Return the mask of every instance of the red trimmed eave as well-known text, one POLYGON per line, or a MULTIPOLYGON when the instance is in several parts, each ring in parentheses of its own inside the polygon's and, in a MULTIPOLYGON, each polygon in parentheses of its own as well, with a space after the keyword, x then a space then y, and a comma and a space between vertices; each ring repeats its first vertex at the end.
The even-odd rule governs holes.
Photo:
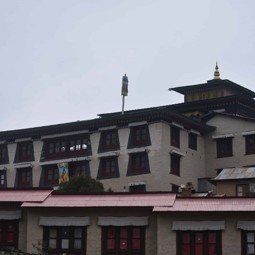
POLYGON ((138 207, 173 206, 174 202, 176 198, 176 194, 170 193, 158 193, 152 194, 148 193, 142 194, 89 194, 84 195, 80 194, 74 195, 56 194, 52 194, 46 199, 40 203, 30 202, 24 202, 20 207, 40 207, 42 208, 59 207, 63 208, 68 207, 138 207))
POLYGON ((154 207, 153 211, 156 212, 255 212, 255 198, 229 198, 223 197, 221 198, 184 198, 176 199, 174 205, 171 207, 164 207, 158 206, 154 207))
POLYGON ((52 190, 0 190, 0 202, 42 202, 51 194, 52 190))

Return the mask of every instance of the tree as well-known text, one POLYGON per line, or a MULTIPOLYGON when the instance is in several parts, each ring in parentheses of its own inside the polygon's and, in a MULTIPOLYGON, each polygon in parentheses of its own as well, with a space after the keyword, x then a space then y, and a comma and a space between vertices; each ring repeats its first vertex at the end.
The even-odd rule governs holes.
POLYGON ((99 193, 104 192, 104 188, 102 183, 88 176, 73 176, 75 177, 70 177, 69 182, 59 184, 59 191, 57 192, 66 193, 99 193))

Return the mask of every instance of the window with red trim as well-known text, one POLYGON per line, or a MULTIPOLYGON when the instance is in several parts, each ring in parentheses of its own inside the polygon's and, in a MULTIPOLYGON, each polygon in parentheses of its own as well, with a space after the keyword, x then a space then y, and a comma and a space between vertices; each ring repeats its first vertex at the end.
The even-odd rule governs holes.
POLYGON ((14 162, 23 162, 34 161, 34 155, 33 146, 33 142, 31 141, 27 141, 29 142, 21 142, 17 144, 17 148, 15 156, 15 158, 14 162))
POLYGON ((99 145, 98 152, 103 152, 108 151, 119 150, 120 148, 118 134, 118 130, 116 129, 112 129, 110 130, 102 131, 101 133, 99 145))
POLYGON ((129 161, 127 175, 134 175, 145 174, 150 173, 149 161, 147 152, 141 152, 137 153, 131 153, 129 156, 129 161))
POLYGON ((41 179, 42 178, 41 182, 41 186, 51 186, 58 185, 59 183, 59 171, 57 165, 45 165, 47 166, 43 166, 42 173, 41 179))
POLYGON ((112 227, 103 227, 102 230, 102 254, 105 255, 117 255, 121 254, 130 255, 136 254, 134 255, 144 255, 145 253, 145 228, 143 227, 116 227, 110 226, 112 227))
POLYGON ((90 176, 90 170, 89 161, 85 160, 87 161, 72 162, 71 161, 68 165, 70 176, 90 176))
POLYGON ((106 157, 100 158, 100 162, 99 167, 97 179, 114 178, 119 177, 119 170, 118 163, 118 159, 115 155, 114 157, 106 157))
POLYGON ((177 234, 177 255, 221 255, 222 250, 221 245, 221 231, 178 231, 177 234))
POLYGON ((20 188, 27 188, 32 187, 32 169, 31 167, 28 167, 24 168, 20 168, 16 170, 17 172, 17 187, 20 188))
POLYGON ((148 125, 140 125, 142 126, 137 126, 131 127, 130 132, 129 140, 128 144, 128 148, 143 147, 151 145, 149 129, 148 125))
POLYGON ((0 221, 0 247, 5 248, 9 248, 14 247, 12 248, 17 248, 18 244, 18 221, 13 220, 7 221, 0 221))

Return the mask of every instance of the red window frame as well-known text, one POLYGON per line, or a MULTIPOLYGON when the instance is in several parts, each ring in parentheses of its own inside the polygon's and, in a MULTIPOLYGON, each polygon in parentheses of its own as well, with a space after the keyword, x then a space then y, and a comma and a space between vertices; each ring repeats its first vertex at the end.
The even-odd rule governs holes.
POLYGON ((31 167, 28 167, 24 168, 20 168, 16 170, 17 172, 17 187, 20 188, 27 188, 32 187, 32 169, 31 167))
POLYGON ((119 150, 119 144, 118 131, 117 129, 114 129, 110 130, 102 131, 101 134, 99 146, 98 152, 103 152, 108 151, 119 150))
POLYGON ((0 221, 0 247, 12 247, 16 249, 18 248, 18 241, 19 225, 17 220, 6 220, 4 221, 0 221))
POLYGON ((114 157, 106 157, 100 158, 100 162, 97 179, 101 179, 114 178, 119 177, 119 170, 118 163, 118 159, 115 155, 114 157))
POLYGON ((118 255, 122 254, 129 255, 135 254, 136 255, 145 255, 145 227, 134 226, 118 227, 112 226, 108 226, 110 227, 103 227, 102 230, 102 255, 118 255))
POLYGON ((148 125, 138 125, 140 126, 135 126, 131 127, 130 132, 129 140, 128 144, 128 148, 143 147, 151 145, 149 129, 148 125))
POLYGON ((138 153, 132 153, 129 155, 129 159, 128 170, 127 175, 134 175, 145 174, 150 173, 149 161, 147 152, 140 152, 138 153))
POLYGON ((31 141, 27 141, 29 142, 22 142, 17 144, 17 156, 15 160, 17 162, 23 162, 32 161, 34 160, 33 149, 33 142, 31 141))
POLYGON ((69 163, 68 167, 70 172, 70 176, 90 176, 90 172, 89 161, 85 160, 87 161, 71 162, 69 163))
POLYGON ((220 255, 222 254, 222 252, 221 231, 177 231, 177 255, 216 255, 214 254, 220 255))
POLYGON ((45 165, 47 166, 43 166, 43 170, 44 186, 51 186, 58 185, 59 183, 59 170, 57 166, 58 165, 45 165))

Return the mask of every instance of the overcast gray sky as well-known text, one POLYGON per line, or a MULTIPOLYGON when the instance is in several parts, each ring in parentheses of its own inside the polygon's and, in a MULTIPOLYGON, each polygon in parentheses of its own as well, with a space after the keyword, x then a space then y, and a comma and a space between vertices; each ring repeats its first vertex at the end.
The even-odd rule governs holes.
POLYGON ((0 56, 1 114, 0 131, 48 125, 96 118, 99 113, 121 111, 122 98, 120 94, 122 77, 126 73, 129 79, 129 95, 125 99, 125 109, 128 110, 183 102, 183 97, 174 92, 169 92, 167 88, 202 83, 212 79, 216 60, 219 65, 221 78, 231 80, 250 89, 255 91, 255 0, 249 0, 133 0, 0 0, 0 56))

